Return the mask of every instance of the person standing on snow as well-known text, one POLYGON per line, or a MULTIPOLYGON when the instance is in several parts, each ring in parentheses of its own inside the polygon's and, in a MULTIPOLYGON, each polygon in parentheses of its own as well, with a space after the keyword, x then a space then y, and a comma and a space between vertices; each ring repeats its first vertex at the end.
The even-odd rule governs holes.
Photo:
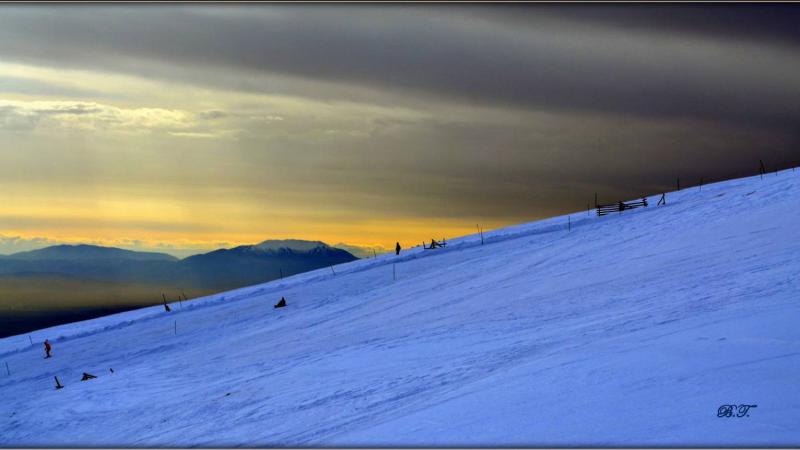
POLYGON ((50 353, 52 348, 51 345, 47 339, 44 342, 44 346, 46 353, 46 357, 44 358, 50 358, 51 356, 51 354, 50 353))
POLYGON ((396 255, 400 255, 399 254, 401 250, 401 247, 398 241, 396 244, 396 249, 395 247, 396 253, 396 255))

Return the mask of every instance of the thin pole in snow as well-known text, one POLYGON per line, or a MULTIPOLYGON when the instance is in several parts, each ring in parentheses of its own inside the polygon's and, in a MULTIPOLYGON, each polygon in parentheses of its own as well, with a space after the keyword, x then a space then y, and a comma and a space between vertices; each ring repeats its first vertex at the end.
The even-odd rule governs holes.
POLYGON ((174 324, 174 333, 176 336, 177 332, 177 322, 175 319, 174 324))
POLYGON ((11 375, 10 372, 9 366, 7 361, 6 363, 5 361, 6 369, 7 367, 7 372, 9 376, 11 375))
POLYGON ((568 231, 571 231, 571 218, 572 217, 568 216, 568 231))
POLYGON ((587 216, 590 216, 590 205, 591 204, 587 203, 587 216))
POLYGON ((700 193, 702 191, 703 179, 701 176, 700 181, 699 189, 700 193))
POLYGON ((331 264, 330 267, 330 268, 334 276, 335 274, 336 276, 336 274, 331 264))
POLYGON ((30 335, 28 336, 29 338, 29 342, 30 340, 31 345, 33 345, 32 339, 30 335))

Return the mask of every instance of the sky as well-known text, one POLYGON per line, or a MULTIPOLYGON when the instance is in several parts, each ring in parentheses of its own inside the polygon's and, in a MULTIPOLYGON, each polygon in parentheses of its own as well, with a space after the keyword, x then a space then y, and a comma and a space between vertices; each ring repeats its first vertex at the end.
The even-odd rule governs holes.
POLYGON ((584 210, 596 192, 603 203, 671 190, 680 176, 683 186, 757 173, 759 158, 771 169, 789 167, 800 158, 800 5, 792 4, 412 4, 141 4, 3 4, 0 14, 0 255, 60 243, 90 243, 182 255, 270 239, 298 238, 382 249, 470 233, 565 213, 584 210))

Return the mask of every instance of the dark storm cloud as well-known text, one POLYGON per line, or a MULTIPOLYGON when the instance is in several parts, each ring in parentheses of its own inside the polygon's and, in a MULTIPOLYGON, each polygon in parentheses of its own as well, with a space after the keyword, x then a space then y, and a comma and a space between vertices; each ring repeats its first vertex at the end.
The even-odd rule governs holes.
POLYGON ((203 75, 192 76, 191 71, 212 71, 219 68, 298 77, 398 92, 409 92, 462 102, 548 110, 605 112, 640 117, 693 118, 791 130, 800 119, 800 61, 797 56, 797 30, 792 25, 800 10, 796 5, 691 6, 667 5, 565 5, 517 5, 512 7, 440 5, 424 6, 235 5, 217 7, 144 5, 133 7, 16 7, 4 6, 0 24, 0 54, 9 59, 115 69, 156 76, 143 60, 186 66, 178 75, 190 82, 204 82, 203 75))
POLYGON ((540 14, 575 22, 592 23, 613 27, 621 30, 685 34, 718 38, 729 40, 751 40, 791 46, 800 46, 800 7, 790 3, 727 3, 722 5, 706 3, 663 3, 615 4, 570 4, 509 4, 499 8, 479 8, 469 13, 480 14, 518 26, 524 25, 540 14))

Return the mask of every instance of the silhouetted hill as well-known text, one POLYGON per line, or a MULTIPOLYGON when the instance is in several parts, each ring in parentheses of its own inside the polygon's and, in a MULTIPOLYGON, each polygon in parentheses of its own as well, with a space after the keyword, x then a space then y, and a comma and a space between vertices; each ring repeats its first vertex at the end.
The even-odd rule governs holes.
POLYGON ((268 240, 255 245, 241 246, 230 249, 222 249, 204 254, 192 256, 180 261, 180 277, 194 286, 216 289, 226 289, 266 281, 280 277, 281 273, 286 276, 340 263, 356 260, 357 258, 348 252, 317 241, 281 240, 268 240))
POLYGON ((358 259, 348 252, 317 241, 283 240, 270 240, 258 244, 218 250, 180 260, 170 255, 135 251, 89 245, 60 245, 32 251, 0 256, 0 329, 1 336, 63 322, 53 322, 53 317, 88 319, 114 308, 129 308, 160 303, 162 291, 172 300, 183 292, 192 297, 264 282, 279 278, 358 259))
POLYGON ((78 245, 57 245, 35 250, 16 253, 6 257, 6 259, 31 260, 49 260, 92 261, 101 259, 105 260, 109 259, 120 260, 145 261, 178 261, 177 257, 162 253, 133 251, 110 247, 105 247, 92 245, 80 244, 78 245))
POLYGON ((347 251, 335 248, 318 241, 284 240, 269 240, 257 244, 217 250, 205 254, 195 255, 181 260, 166 254, 134 251, 89 245, 61 245, 8 255, 0 259, 0 275, 63 275, 101 281, 192 287, 204 289, 228 289, 265 281, 357 259, 347 251))

